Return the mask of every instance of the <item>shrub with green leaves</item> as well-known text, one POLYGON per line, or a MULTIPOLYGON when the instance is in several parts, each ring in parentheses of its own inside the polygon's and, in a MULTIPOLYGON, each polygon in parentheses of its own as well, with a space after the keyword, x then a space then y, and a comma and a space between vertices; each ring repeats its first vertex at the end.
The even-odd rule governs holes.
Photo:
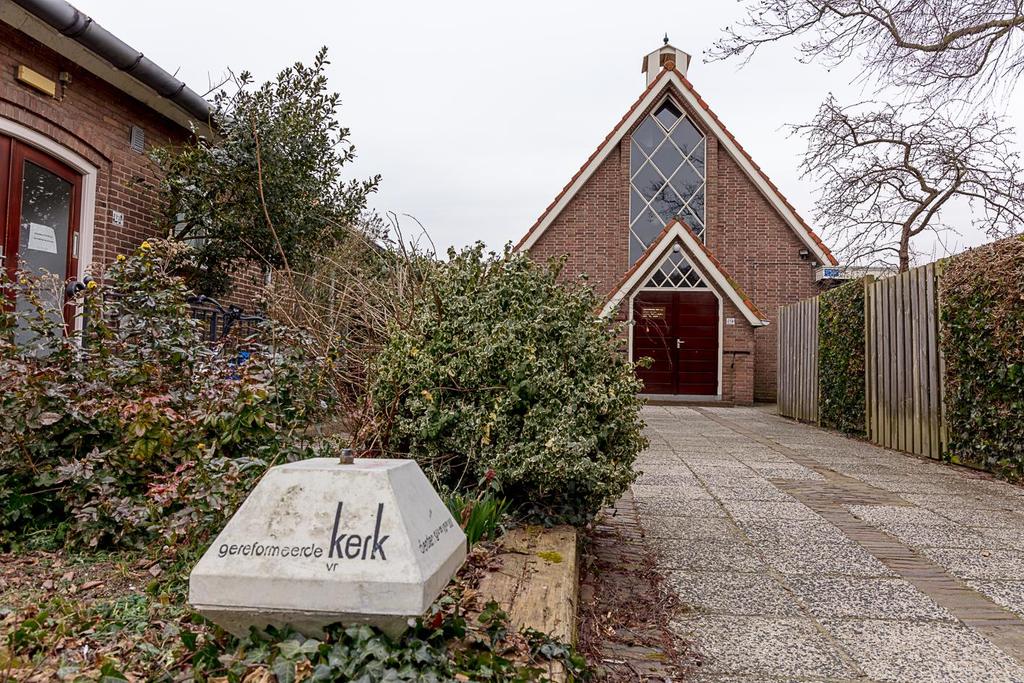
POLYGON ((945 261, 939 277, 941 312, 940 342, 945 361, 945 409, 949 439, 947 455, 954 461, 990 470, 1012 479, 1024 479, 1024 318, 1024 238, 1016 237, 973 249, 945 261))
POLYGON ((631 464, 647 443, 641 433, 639 385, 615 328, 595 316, 600 302, 585 285, 559 283, 559 264, 539 265, 519 253, 486 254, 479 245, 459 252, 449 251, 449 260, 426 270, 422 297, 411 301, 409 317, 392 325, 390 337, 370 372, 370 396, 385 451, 415 457, 443 488, 454 491, 473 490, 489 470, 514 507, 544 521, 582 522, 622 493, 635 476, 631 464))
POLYGON ((863 280, 857 280, 825 292, 819 298, 818 344, 819 416, 821 425, 851 434, 862 435, 866 433, 865 384, 865 296, 863 280))
POLYGON ((330 410, 329 399, 320 395, 321 361, 301 351, 294 332, 268 323, 244 362, 230 339, 217 347, 203 343, 201 325, 188 314, 188 290, 170 268, 186 256, 187 248, 177 242, 145 242, 132 257, 121 257, 108 270, 103 284, 92 283, 80 298, 88 322, 84 332, 67 332, 53 324, 54 315, 39 292, 41 282, 24 275, 5 292, 32 304, 26 314, 5 309, 0 320, 0 459, 0 544, 7 545, 35 529, 53 529, 79 547, 142 542, 156 535, 171 541, 196 537, 198 531, 216 529, 272 461, 305 455, 304 428, 330 410))
POLYGON ((233 92, 220 91, 213 96, 211 123, 217 134, 154 150, 152 156, 161 170, 159 193, 165 225, 180 239, 196 240, 195 267, 189 274, 190 282, 203 293, 216 294, 229 290, 232 274, 245 267, 306 269, 315 263, 324 250, 345 239, 366 209, 367 197, 377 189, 379 175, 362 181, 349 179, 347 166, 356 158, 349 131, 339 120, 341 96, 329 88, 327 78, 327 49, 322 47, 310 65, 298 63, 281 71, 274 79, 255 87, 247 71, 232 79, 233 92))

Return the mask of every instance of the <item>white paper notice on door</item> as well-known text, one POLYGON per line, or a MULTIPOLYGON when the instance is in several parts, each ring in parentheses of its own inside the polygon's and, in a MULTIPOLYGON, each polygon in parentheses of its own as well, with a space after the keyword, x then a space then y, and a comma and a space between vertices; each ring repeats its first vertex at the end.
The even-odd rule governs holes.
POLYGON ((33 223, 28 223, 29 231, 27 249, 54 254, 58 253, 57 243, 55 231, 52 227, 43 224, 33 223))

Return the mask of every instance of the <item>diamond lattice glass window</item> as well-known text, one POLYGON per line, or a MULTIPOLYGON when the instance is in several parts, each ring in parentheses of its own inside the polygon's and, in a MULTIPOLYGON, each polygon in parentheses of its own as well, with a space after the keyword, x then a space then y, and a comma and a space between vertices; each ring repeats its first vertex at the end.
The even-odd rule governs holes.
POLYGON ((675 246, 671 252, 666 256, 645 285, 646 288, 706 288, 707 286, 697 272, 682 253, 679 247, 675 246))
POLYGON ((633 133, 631 142, 630 243, 630 265, 635 262, 667 223, 677 217, 685 221, 703 241, 705 228, 705 156, 706 144, 704 136, 670 99, 666 99, 633 133))

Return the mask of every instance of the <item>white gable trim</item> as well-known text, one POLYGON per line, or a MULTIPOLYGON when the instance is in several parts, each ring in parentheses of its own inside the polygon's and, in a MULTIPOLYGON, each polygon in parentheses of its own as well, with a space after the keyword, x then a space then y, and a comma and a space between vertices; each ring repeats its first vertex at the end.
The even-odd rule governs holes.
POLYGON ((649 251, 641 260, 630 276, 610 298, 601 311, 601 317, 608 317, 626 297, 650 277, 652 266, 656 268, 676 240, 682 242, 691 266, 695 268, 706 282, 711 282, 729 298, 749 323, 754 326, 768 326, 769 321, 758 318, 721 271, 708 256, 691 232, 676 220, 672 226, 661 238, 656 249, 649 251))
POLYGON ((669 84, 674 84, 691 111, 695 112, 701 124, 717 138, 720 143, 764 196, 821 264, 832 264, 831 260, 775 189, 754 166, 748 156, 743 152, 720 124, 707 111, 690 88, 682 80, 675 70, 662 72, 657 81, 664 80, 659 87, 649 89, 638 104, 601 147, 566 190, 559 197, 556 203, 546 211, 536 226, 526 237, 518 248, 519 251, 527 251, 535 244, 613 150, 618 146, 625 135, 662 95, 669 84))

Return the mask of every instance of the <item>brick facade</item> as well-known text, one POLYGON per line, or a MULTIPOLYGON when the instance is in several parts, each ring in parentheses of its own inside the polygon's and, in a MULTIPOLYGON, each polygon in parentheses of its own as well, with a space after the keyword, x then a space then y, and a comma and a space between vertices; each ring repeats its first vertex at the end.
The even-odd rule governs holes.
MULTIPOLYGON (((737 325, 723 328, 722 399, 739 403, 775 399, 777 356, 775 323, 780 306, 818 293, 812 262, 799 257, 804 244, 716 137, 701 122, 702 117, 688 107, 684 98, 670 85, 665 88, 707 139, 706 246, 736 283, 767 317, 771 324, 756 328, 750 326, 727 300, 723 316, 737 318, 737 325)), ((632 130, 628 131, 528 251, 539 259, 568 254, 564 277, 571 279, 585 273, 598 295, 606 297, 630 267, 628 249, 630 148, 632 130)), ((640 125, 648 112, 637 119, 634 128, 640 125)), ((652 107, 662 101, 657 96, 652 107)))
MULTIPOLYGON (((0 22, 0 117, 22 124, 81 156, 98 169, 91 262, 94 269, 100 269, 121 254, 131 252, 145 239, 164 235, 156 221, 158 171, 145 153, 132 151, 129 143, 131 125, 145 129, 146 149, 187 141, 190 132, 6 23, 0 22), (70 73, 72 83, 58 90, 57 99, 38 93, 15 81, 17 65, 24 65, 56 81, 61 71, 70 73), (124 226, 115 226, 112 222, 113 211, 124 213, 124 226)), ((250 303, 262 284, 259 272, 251 271, 238 278, 232 300, 250 303)))

